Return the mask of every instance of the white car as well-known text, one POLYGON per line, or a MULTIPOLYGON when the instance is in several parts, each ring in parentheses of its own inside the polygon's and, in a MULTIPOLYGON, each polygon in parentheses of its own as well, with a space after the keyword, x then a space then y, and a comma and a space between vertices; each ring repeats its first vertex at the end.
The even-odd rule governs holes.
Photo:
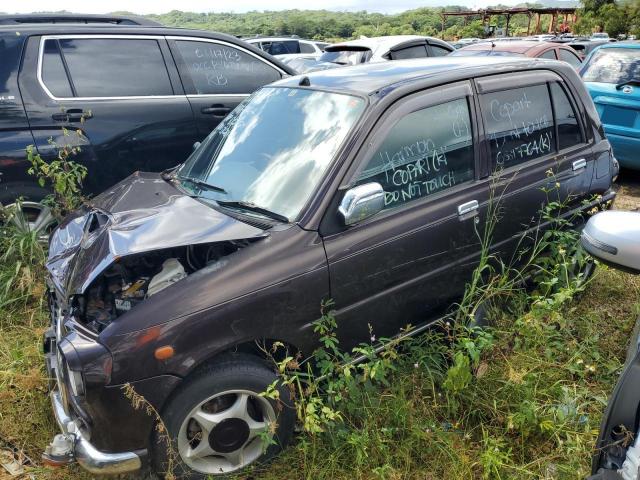
POLYGON ((254 38, 245 39, 246 42, 251 44, 272 55, 277 56, 280 60, 298 58, 316 59, 320 57, 328 43, 324 42, 320 42, 292 37, 258 37, 254 38))
POLYGON ((469 37, 467 38, 462 38, 457 41, 457 43, 462 44, 467 44, 476 43, 482 40, 479 38, 473 37, 469 37))
POLYGON ((525 38, 525 40, 532 40, 544 42, 550 41, 555 39, 557 35, 553 34, 538 34, 540 35, 536 35, 530 36, 525 38))
POLYGON ((378 62, 392 60, 418 58, 446 56, 455 49, 443 40, 431 37, 412 35, 397 35, 399 36, 365 37, 355 40, 329 45, 325 48, 325 52, 320 56, 319 61, 335 63, 341 65, 355 65, 370 62, 378 62))
POLYGON ((597 33, 593 33, 590 38, 592 40, 609 40, 610 38, 607 32, 597 32, 597 33))

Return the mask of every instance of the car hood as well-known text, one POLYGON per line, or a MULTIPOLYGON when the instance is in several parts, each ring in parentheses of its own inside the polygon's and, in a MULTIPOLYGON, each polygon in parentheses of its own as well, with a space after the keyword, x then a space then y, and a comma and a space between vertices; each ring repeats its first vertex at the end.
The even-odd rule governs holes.
POLYGON ((208 206, 176 189, 158 174, 136 173, 106 191, 66 218, 52 234, 46 266, 54 287, 66 296, 84 292, 101 272, 124 256, 180 246, 255 238, 268 235, 265 231, 242 222, 208 206))

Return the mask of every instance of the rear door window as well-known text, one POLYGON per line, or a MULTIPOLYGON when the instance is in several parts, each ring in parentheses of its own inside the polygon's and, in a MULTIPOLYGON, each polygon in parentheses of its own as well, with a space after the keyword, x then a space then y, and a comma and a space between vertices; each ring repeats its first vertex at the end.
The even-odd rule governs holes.
POLYGON ((316 53, 316 51, 313 45, 309 43, 305 42, 299 42, 299 51, 300 53, 309 54, 316 53))
POLYGON ((391 128, 382 144, 368 161, 357 178, 357 184, 379 182, 385 191, 385 210, 409 203, 469 181, 473 179, 475 170, 471 122, 467 99, 463 98, 418 110, 403 117, 391 128))
POLYGON ((427 49, 426 45, 422 45, 416 45, 392 51, 390 55, 391 60, 414 59, 415 58, 424 58, 428 56, 427 49))
POLYGON ((42 80, 51 94, 55 97, 72 97, 73 93, 70 85, 69 80, 62 61, 57 40, 46 40, 42 58, 42 80))
POLYGON ((554 153, 556 149, 555 129, 553 122, 553 114, 547 84, 499 91, 485 94, 481 96, 481 102, 487 135, 490 141, 490 151, 492 162, 497 168, 508 168, 554 153))
POLYGON ((541 58, 557 60, 556 56, 555 51, 556 50, 552 49, 544 52, 537 57, 541 58))
MULTIPOLYGON (((67 66, 76 97, 118 97, 141 96, 165 96, 174 94, 161 50, 157 40, 151 39, 62 38, 58 40, 63 59, 67 66)), ((60 81, 60 69, 49 64, 43 66, 43 76, 46 86, 49 79, 55 84, 60 81)), ((45 51, 56 48, 46 44, 57 40, 46 40, 45 51)), ((56 58, 53 53, 51 59, 56 58)))
POLYGON ((182 60, 180 67, 181 73, 187 94, 205 95, 212 94, 246 94, 251 93, 261 86, 271 83, 281 78, 281 74, 272 66, 262 59, 250 53, 225 43, 219 43, 184 40, 176 40, 175 44, 182 60))
POLYGON ((577 55, 570 51, 565 49, 559 49, 558 54, 559 52, 559 59, 568 63, 575 68, 577 68, 581 65, 581 61, 577 55))
POLYGON ((442 56, 446 56, 448 55, 452 52, 443 47, 435 45, 430 45, 431 56, 437 57, 442 56))

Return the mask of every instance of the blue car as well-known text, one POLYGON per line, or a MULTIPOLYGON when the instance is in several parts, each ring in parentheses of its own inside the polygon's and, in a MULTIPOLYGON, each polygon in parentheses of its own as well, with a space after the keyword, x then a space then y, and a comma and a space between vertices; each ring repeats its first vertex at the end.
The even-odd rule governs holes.
POLYGON ((613 148, 614 155, 623 167, 640 171, 640 43, 612 43, 603 45, 596 49, 588 56, 580 70, 580 74, 588 89, 603 123, 607 137, 613 148))

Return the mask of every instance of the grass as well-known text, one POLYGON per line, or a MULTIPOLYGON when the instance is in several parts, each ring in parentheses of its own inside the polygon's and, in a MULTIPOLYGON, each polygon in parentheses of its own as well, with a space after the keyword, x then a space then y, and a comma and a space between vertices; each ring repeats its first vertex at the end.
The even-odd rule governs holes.
MULTIPOLYGON (((552 308, 533 308, 521 292, 500 309, 492 309, 491 340, 475 362, 456 371, 446 361, 451 355, 468 347, 450 342, 450 331, 432 332, 409 344, 404 355, 397 361, 387 385, 365 382, 341 405, 345 421, 322 433, 299 435, 296 443, 270 465, 253 471, 251 477, 263 479, 573 479, 584 478, 589 472, 592 449, 597 435, 602 413, 624 361, 627 344, 638 313, 640 278, 601 267, 583 293, 552 308)), ((0 331, 0 442, 18 448, 35 462, 35 478, 91 478, 76 467, 52 471, 39 467, 40 454, 57 430, 50 410, 41 347, 41 337, 48 324, 42 290, 42 254, 29 239, 6 236, 0 238, 0 331)))
MULTIPOLYGON (((590 457, 607 399, 620 372, 631 332, 635 323, 640 282, 638 278, 602 267, 586 292, 557 310, 498 312, 493 333, 493 345, 485 351, 470 383, 461 391, 455 407, 439 385, 442 372, 434 372, 428 363, 419 363, 410 351, 389 386, 372 394, 366 393, 350 402, 358 406, 348 416, 345 429, 303 439, 263 473, 263 478, 348 479, 388 478, 455 479, 463 478, 542 479, 584 478, 590 471, 590 457)), ((433 345, 425 351, 437 350, 433 345)))

